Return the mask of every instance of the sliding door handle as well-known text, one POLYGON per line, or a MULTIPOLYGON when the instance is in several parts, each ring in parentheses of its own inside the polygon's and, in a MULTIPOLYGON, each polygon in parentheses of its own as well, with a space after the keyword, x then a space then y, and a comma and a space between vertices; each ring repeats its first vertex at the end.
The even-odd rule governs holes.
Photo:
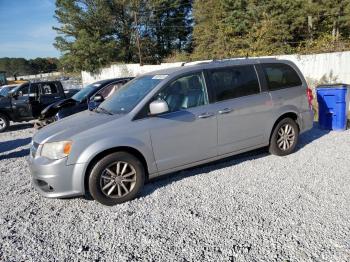
POLYGON ((233 108, 227 108, 223 109, 217 112, 220 114, 225 114, 230 113, 235 110, 231 109, 233 108))
POLYGON ((197 117, 201 119, 212 117, 216 115, 213 113, 204 113, 200 115, 197 117))

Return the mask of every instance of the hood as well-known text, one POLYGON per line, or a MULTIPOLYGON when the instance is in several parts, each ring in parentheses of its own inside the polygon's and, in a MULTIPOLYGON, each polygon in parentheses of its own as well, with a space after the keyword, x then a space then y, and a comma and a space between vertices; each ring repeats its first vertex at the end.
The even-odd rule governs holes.
POLYGON ((46 142, 50 142, 66 140, 70 140, 74 136, 89 131, 94 128, 99 127, 108 123, 112 120, 116 119, 121 117, 123 115, 111 115, 100 113, 93 112, 89 111, 83 111, 83 112, 70 116, 61 120, 48 125, 41 129, 34 135, 33 140, 37 143, 42 144, 46 142))
POLYGON ((73 106, 77 104, 78 102, 75 100, 71 98, 67 98, 69 99, 64 99, 56 102, 48 106, 44 109, 41 112, 40 118, 45 118, 54 116, 58 111, 62 108, 73 106))

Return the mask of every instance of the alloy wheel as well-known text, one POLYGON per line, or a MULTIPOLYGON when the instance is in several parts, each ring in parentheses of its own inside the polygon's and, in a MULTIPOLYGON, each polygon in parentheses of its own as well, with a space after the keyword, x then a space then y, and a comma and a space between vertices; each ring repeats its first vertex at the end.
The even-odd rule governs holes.
POLYGON ((288 123, 281 126, 278 132, 277 144, 280 149, 284 151, 285 151, 291 148, 293 145, 295 141, 296 136, 294 128, 289 124, 288 123))
POLYGON ((2 118, 0 118, 0 129, 1 129, 6 127, 6 123, 4 119, 2 118))
POLYGON ((122 161, 118 161, 113 163, 103 170, 102 174, 100 178, 100 186, 102 193, 108 197, 113 198, 120 198, 125 196, 132 191, 135 186, 136 182, 136 171, 134 167, 129 163, 122 161))

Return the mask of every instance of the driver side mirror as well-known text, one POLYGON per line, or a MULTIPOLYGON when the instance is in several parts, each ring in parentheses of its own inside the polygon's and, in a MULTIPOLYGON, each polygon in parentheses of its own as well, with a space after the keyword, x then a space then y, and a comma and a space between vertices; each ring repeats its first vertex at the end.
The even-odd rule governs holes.
POLYGON ((93 99, 94 101, 95 102, 100 103, 104 101, 104 99, 102 95, 98 94, 96 94, 93 99))
POLYGON ((152 115, 157 115, 168 112, 169 110, 169 108, 167 102, 161 99, 159 99, 150 103, 149 107, 151 116, 152 115))
POLYGON ((19 96, 19 94, 18 93, 14 93, 10 96, 14 99, 17 100, 19 96))

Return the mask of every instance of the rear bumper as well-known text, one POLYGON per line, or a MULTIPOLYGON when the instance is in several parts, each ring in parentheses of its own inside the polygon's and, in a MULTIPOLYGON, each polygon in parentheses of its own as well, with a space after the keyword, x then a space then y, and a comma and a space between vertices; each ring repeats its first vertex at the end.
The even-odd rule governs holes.
POLYGON ((314 117, 314 112, 311 110, 306 110, 308 111, 301 112, 299 115, 298 123, 299 121, 300 134, 305 132, 311 129, 312 129, 313 125, 314 117))
POLYGON ((60 198, 77 196, 85 194, 84 185, 84 164, 66 165, 66 158, 52 161, 45 158, 39 157, 36 158, 30 157, 28 161, 29 163, 33 186, 39 193, 45 197, 52 198, 60 198))

